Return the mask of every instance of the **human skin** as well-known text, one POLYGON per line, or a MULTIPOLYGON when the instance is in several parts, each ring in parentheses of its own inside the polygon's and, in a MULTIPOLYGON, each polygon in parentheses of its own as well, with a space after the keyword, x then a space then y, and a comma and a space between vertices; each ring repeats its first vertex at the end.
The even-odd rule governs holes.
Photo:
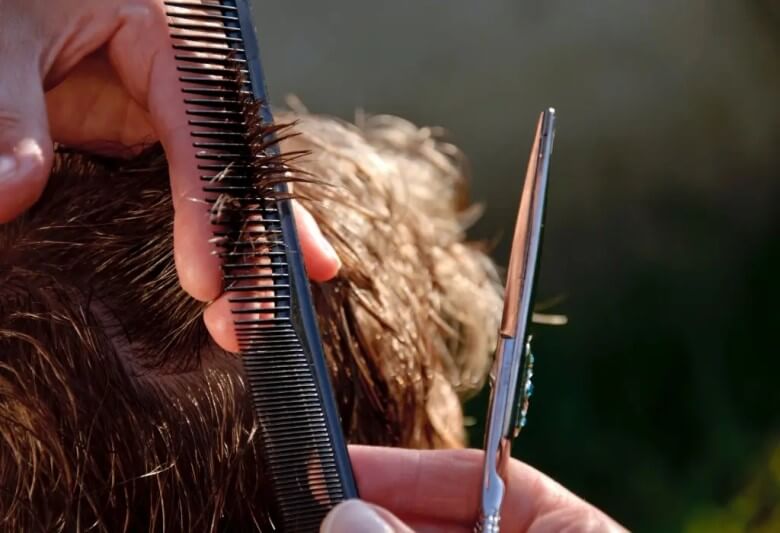
MULTIPOLYGON (((322 533, 404 533, 414 531, 436 533, 453 532, 472 533, 478 515, 483 453, 476 450, 407 450, 392 448, 352 446, 350 450, 351 461, 356 470, 360 495, 372 505, 360 505, 353 501, 343 503, 334 509, 324 521, 321 529, 322 533)), ((503 532, 555 533, 562 532, 574 533, 619 532, 626 531, 605 514, 535 469, 513 459, 508 467, 507 492, 504 502, 501 524, 503 532)))
MULTIPOLYGON (((54 156, 52 141, 109 153, 160 140, 167 153, 175 213, 174 232, 176 267, 182 287, 197 300, 213 303, 204 318, 216 342, 228 350, 237 351, 226 299, 221 297, 221 281, 218 260, 209 241, 210 229, 209 215, 202 201, 195 156, 177 74, 162 0, 59 0, 54 8, 49 0, 0 0, 0 66, 4 75, 0 88, 0 223, 12 220, 34 203, 43 192, 54 156)), ((311 218, 298 204, 296 214, 307 269, 312 280, 323 281, 331 278, 338 272, 340 261, 311 218)))
MULTIPOLYGON (((127 161, 95 156, 64 148, 59 151, 43 197, 19 219, 0 227, 0 471, 0 531, 82 531, 80 524, 95 524, 94 531, 272 531, 268 477, 240 359, 210 342, 202 317, 203 306, 179 288, 173 257, 172 204, 166 158, 158 145, 127 161)), ((466 241, 459 215, 469 206, 458 201, 465 178, 454 154, 428 131, 391 116, 368 119, 359 128, 325 116, 279 111, 279 123, 295 123, 297 149, 309 151, 290 172, 323 177, 330 186, 299 181, 296 191, 344 262, 335 280, 311 285, 325 356, 346 439, 351 443, 428 449, 464 446, 463 421, 457 396, 480 388, 496 336, 501 299, 495 267, 481 251, 466 241), (392 209, 403 201, 408 210, 392 209)))
MULTIPOLYGON (((226 349, 236 351, 226 301, 222 296, 218 261, 209 243, 209 218, 200 197, 195 155, 189 134, 162 0, 59 0, 54 8, 50 0, 0 0, 0 71, 4 72, 0 89, 0 222, 12 221, 40 198, 50 172, 53 156, 53 141, 87 148, 97 152, 113 154, 159 140, 167 153, 174 209, 174 254, 181 287, 196 299, 212 303, 203 316, 216 342, 226 349)), ((352 456, 363 496, 405 519, 415 527, 441 531, 468 530, 476 509, 475 488, 479 486, 478 454, 474 452, 412 452, 374 448, 353 448, 352 456), (425 498, 406 498, 413 494, 439 497, 434 506, 425 498), (451 477, 463 467, 463 477, 451 477)), ((521 492, 511 493, 508 500, 528 498, 539 503, 504 519, 510 530, 553 531, 538 524, 569 524, 574 532, 592 516, 603 516, 540 474, 516 463, 513 486, 521 492)), ((307 270, 314 281, 328 280, 338 272, 340 261, 307 212, 297 206, 296 213, 307 270)), ((399 531, 405 531, 396 517, 382 514, 399 531)))

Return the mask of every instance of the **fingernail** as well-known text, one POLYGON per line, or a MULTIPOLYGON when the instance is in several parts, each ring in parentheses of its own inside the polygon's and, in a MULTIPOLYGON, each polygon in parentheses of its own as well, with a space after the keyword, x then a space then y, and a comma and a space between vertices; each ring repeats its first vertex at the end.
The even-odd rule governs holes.
POLYGON ((323 522, 320 531, 322 533, 393 533, 392 527, 377 513, 368 505, 359 500, 349 500, 338 505, 331 511, 323 522))
POLYGON ((13 177, 17 168, 17 161, 15 157, 11 156, 0 156, 0 180, 5 180, 13 177))
POLYGON ((10 181, 24 178, 30 170, 30 169, 43 162, 43 153, 39 144, 34 139, 26 138, 18 142, 13 151, 13 155, 0 155, 0 181, 10 181))
POLYGON ((314 237, 315 237, 316 243, 322 254, 328 257, 332 260, 336 262, 338 266, 337 271, 341 268, 342 264, 341 260, 331 242, 327 239, 311 214, 306 211, 306 218, 307 216, 306 224, 314 237))
POLYGON ((335 249, 328 239, 323 235, 321 231, 317 227, 317 238, 319 242, 320 247, 325 254, 331 258, 339 265, 337 270, 341 270, 342 263, 340 258, 335 249))
POLYGON ((297 201, 293 200, 293 204, 295 211, 296 222, 299 226, 299 231, 305 231, 315 238, 316 243, 322 254, 328 257, 337 264, 336 272, 341 269, 342 263, 340 258, 332 245, 324 235, 312 214, 297 201))

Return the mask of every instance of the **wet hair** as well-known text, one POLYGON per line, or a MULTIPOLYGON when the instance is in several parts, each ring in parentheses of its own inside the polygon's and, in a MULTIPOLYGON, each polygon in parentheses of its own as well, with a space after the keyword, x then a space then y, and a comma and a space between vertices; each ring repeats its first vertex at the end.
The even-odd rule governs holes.
MULTIPOLYGON (((172 209, 165 157, 158 145, 129 160, 106 159, 70 151, 59 152, 44 197, 25 216, 0 228, 0 490, 0 529, 22 531, 244 530, 269 528, 261 466, 253 442, 254 427, 239 359, 213 345, 200 318, 204 306, 183 293, 176 278, 172 246, 172 209)), ((464 439, 460 399, 482 386, 500 315, 500 291, 494 266, 478 246, 465 242, 464 227, 472 217, 460 153, 434 133, 393 117, 367 117, 356 125, 300 111, 279 114, 282 120, 296 121, 297 136, 285 148, 310 152, 296 164, 323 183, 296 183, 295 193, 315 217, 343 260, 343 269, 333 281, 312 285, 326 352, 347 437, 351 442, 419 447, 461 446, 464 439)))

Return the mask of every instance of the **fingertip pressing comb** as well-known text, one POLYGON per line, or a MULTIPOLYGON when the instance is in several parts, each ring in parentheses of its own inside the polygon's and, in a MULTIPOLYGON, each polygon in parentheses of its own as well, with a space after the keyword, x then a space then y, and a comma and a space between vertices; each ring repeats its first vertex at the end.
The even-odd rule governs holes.
POLYGON ((331 387, 291 207, 288 185, 291 171, 279 149, 278 138, 283 127, 274 125, 266 94, 257 41, 248 0, 206 0, 202 2, 166 1, 174 49, 200 172, 214 227, 214 240, 222 263, 225 291, 229 295, 235 328, 252 398, 262 456, 271 485, 274 527, 282 531, 317 531, 326 513, 340 501, 358 496, 331 387))

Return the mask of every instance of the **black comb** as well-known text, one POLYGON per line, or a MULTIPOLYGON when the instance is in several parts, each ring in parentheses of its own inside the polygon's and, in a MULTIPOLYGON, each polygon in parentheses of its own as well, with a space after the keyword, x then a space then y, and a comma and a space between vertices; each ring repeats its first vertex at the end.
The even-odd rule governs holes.
POLYGON ((280 128, 275 126, 268 104, 257 42, 248 0, 209 0, 202 2, 166 1, 175 52, 200 172, 215 229, 214 238, 222 263, 225 287, 231 303, 236 331, 253 402, 264 465, 270 481, 273 503, 271 517, 275 527, 283 531, 317 531, 326 513, 340 501, 358 496, 333 395, 289 199, 287 167, 276 138, 280 128))

